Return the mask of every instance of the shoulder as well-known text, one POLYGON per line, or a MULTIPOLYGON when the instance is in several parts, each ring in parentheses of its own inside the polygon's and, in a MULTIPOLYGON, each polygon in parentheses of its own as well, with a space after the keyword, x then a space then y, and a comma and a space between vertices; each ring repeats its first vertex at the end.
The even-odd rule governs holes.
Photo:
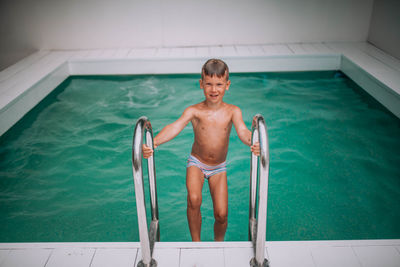
POLYGON ((202 103, 197 103, 199 104, 195 104, 187 107, 183 112, 182 116, 188 117, 192 117, 196 116, 201 109, 200 104, 202 103))
POLYGON ((231 104, 227 104, 227 108, 233 115, 237 114, 241 114, 241 110, 238 106, 231 104))
POLYGON ((234 123, 239 121, 243 120, 242 117, 242 113, 241 109, 237 106, 233 105, 230 105, 231 112, 230 112, 232 119, 234 123))
POLYGON ((190 112, 194 114, 198 114, 205 110, 206 108, 205 104, 203 103, 205 102, 201 102, 190 106, 185 109, 185 111, 190 112))
POLYGON ((185 112, 189 112, 191 113, 196 112, 202 109, 202 103, 198 103, 187 107, 184 111, 185 112))
POLYGON ((184 109, 186 110, 183 111, 183 115, 187 115, 192 114, 195 112, 195 108, 192 106, 190 106, 184 109))

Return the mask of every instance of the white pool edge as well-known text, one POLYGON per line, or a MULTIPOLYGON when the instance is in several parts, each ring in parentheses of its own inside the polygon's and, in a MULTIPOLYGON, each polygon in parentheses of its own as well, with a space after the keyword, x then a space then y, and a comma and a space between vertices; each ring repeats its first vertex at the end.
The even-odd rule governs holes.
MULTIPOLYGON (((45 249, 68 248, 140 248, 140 242, 22 242, 20 243, 0 243, 0 249, 45 249)), ((400 246, 400 239, 366 239, 364 240, 320 240, 298 241, 266 241, 266 247, 275 246, 298 246, 317 247, 332 246, 336 247, 361 246, 400 246)), ((230 248, 247 248, 252 247, 251 241, 235 241, 213 242, 162 242, 156 242, 155 248, 230 248)))
MULTIPOLYGON (((51 68, 29 84, 29 81, 18 88, 19 92, 11 91, 2 95, 2 100, 0 104, 0 136, 4 133, 68 77, 72 75, 119 75, 152 74, 193 73, 198 73, 206 57, 166 58, 149 58, 119 59, 105 58, 93 59, 71 58, 67 55, 64 60, 60 60, 51 68)), ((229 66, 231 72, 273 72, 296 71, 314 71, 341 70, 394 114, 400 118, 400 95, 394 90, 368 72, 345 56, 339 53, 335 54, 309 55, 283 55, 242 57, 238 56, 224 57, 229 66)))
MULTIPOLYGON (((331 266, 364 267, 374 266, 397 267, 400 262, 400 239, 390 240, 347 240, 319 241, 278 241, 266 242, 265 255, 269 261, 271 267, 293 266, 302 267, 322 267, 331 266)), ((44 267, 61 266, 79 266, 83 267, 114 266, 128 267, 137 266, 141 258, 140 242, 72 242, 70 243, 0 243, 0 267, 30 266, 44 267)), ((159 267, 167 266, 186 267, 198 266, 217 267, 240 267, 249 266, 250 259, 255 256, 251 242, 156 242, 153 257, 157 262, 159 267)))

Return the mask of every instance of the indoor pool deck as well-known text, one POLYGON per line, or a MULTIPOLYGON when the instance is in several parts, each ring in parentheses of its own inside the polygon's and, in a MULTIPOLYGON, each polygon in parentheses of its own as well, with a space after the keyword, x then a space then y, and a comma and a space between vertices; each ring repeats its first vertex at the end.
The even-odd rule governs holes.
MULTIPOLYGON (((400 118, 400 61, 367 43, 302 43, 295 44, 167 48, 89 50, 73 51, 39 51, 0 72, 0 135, 5 132, 27 112, 70 75, 169 73, 198 73, 206 58, 217 57, 226 60, 232 72, 293 71, 332 70, 341 70, 400 118)), ((308 241, 266 242, 266 252, 271 267, 286 266, 355 266, 359 267, 374 266, 400 266, 400 239, 392 240, 308 241)), ((0 267, 23 266, 135 266, 141 257, 139 242, 130 243, 0 243, 0 267)), ((253 253, 250 242, 225 242, 181 243, 161 242, 156 244, 154 254, 159 266, 208 266, 228 267, 248 266, 253 253)))
MULTIPOLYGON (((266 242, 266 254, 270 262, 271 267, 363 267, 400 267, 400 240, 353 240, 351 241, 303 241, 281 242, 266 242)), ((78 267, 135 267, 141 258, 139 243, 20 243, 0 244, 0 267, 18 267, 22 266, 39 267, 65 267, 69 266, 78 267)), ((159 267, 248 267, 250 260, 253 256, 253 250, 250 242, 170 242, 162 242, 155 245, 154 255, 159 267)))
POLYGON ((400 117, 400 61, 367 43, 303 43, 295 44, 232 46, 166 48, 86 50, 68 51, 39 51, 0 72, 0 136, 5 132, 26 113, 66 78, 70 75, 148 74, 177 73, 199 73, 202 65, 208 57, 216 57, 223 58, 229 64, 231 72, 300 71, 340 70, 351 78, 398 117, 400 117))

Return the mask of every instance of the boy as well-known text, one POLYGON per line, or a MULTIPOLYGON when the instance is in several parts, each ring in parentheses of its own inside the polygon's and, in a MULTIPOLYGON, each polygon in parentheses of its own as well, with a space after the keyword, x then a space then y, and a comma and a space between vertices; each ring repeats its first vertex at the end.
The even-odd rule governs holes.
MULTIPOLYGON (((186 108, 179 119, 163 128, 154 139, 154 148, 176 137, 190 121, 194 131, 194 140, 187 164, 186 183, 188 193, 187 198, 187 215, 192 241, 200 241, 201 223, 200 207, 202 202, 202 189, 205 177, 208 181, 213 203, 215 220, 214 227, 214 241, 223 241, 227 227, 228 197, 226 167, 226 161, 230 133, 233 123, 241 141, 251 147, 251 151, 256 155, 260 154, 259 144, 251 145, 251 133, 244 124, 241 111, 239 107, 223 102, 223 96, 230 86, 228 66, 222 60, 210 59, 203 65, 199 87, 203 90, 205 97, 204 101, 186 108)), ((153 150, 143 144, 143 155, 145 159, 152 155, 153 150)))

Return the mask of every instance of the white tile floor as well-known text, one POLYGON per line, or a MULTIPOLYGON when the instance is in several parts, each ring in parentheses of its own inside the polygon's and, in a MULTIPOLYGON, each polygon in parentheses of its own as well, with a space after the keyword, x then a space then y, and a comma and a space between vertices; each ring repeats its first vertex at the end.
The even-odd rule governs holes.
MULTIPOLYGON (((390 56, 373 46, 366 43, 300 43, 296 44, 258 45, 249 45, 197 47, 153 48, 131 48, 109 49, 62 51, 40 51, 28 57, 0 72, 0 95, 2 99, 6 94, 10 97, 16 97, 23 92, 30 86, 41 79, 53 69, 63 63, 69 60, 113 60, 117 59, 182 58, 234 57, 238 58, 243 57, 254 57, 277 56, 341 54, 347 57, 374 76, 379 76, 381 82, 385 84, 390 84, 394 91, 400 94, 400 79, 398 74, 400 73, 400 61, 390 56), (22 88, 17 92, 15 92, 17 88, 22 88)), ((4 100, 0 108, 4 107, 5 102, 4 100)))
POLYGON ((59 83, 70 74, 120 74, 143 73, 175 73, 189 72, 196 73, 206 58, 215 57, 220 57, 233 64, 231 70, 240 72, 253 71, 278 71, 311 70, 341 69, 368 92, 400 118, 400 60, 394 58, 368 43, 299 43, 291 44, 240 45, 222 46, 147 48, 132 48, 56 51, 39 51, 0 72, 0 134, 2 134, 52 89, 47 89, 33 97, 29 89, 47 79, 46 83, 59 83), (59 77, 51 76, 52 71, 64 65, 66 70, 60 72, 59 77), (14 104, 29 93, 30 94, 21 107, 16 108, 14 104), (345 67, 342 62, 353 62, 345 67), (367 75, 360 73, 360 69, 366 71, 367 75))
MULTIPOLYGON (((40 51, 28 57, 0 72, 0 96, 7 94, 11 97, 15 97, 25 91, 28 86, 33 84, 41 79, 53 69, 63 63, 69 60, 96 60, 156 58, 183 58, 188 57, 192 58, 225 57, 258 57, 286 55, 309 55, 342 54, 346 56, 372 74, 381 76, 381 82, 393 85, 393 90, 400 94, 400 84, 398 78, 400 70, 400 61, 390 56, 373 46, 366 43, 300 43, 296 44, 258 45, 215 46, 203 47, 147 48, 131 48, 109 49, 62 51, 40 51), (17 87, 22 89, 19 92, 13 93, 17 87), (389 82, 392 78, 396 82, 389 82)), ((4 107, 4 104, 0 108, 4 107)))
POLYGON ((392 267, 400 267, 400 256, 399 252, 396 247, 388 246, 368 246, 366 247, 357 247, 353 248, 356 255, 360 262, 363 267, 383 266, 392 267))
MULTIPOLYGON (((328 267, 332 266, 351 267, 367 267, 371 266, 394 267, 400 266, 400 240, 351 240, 347 241, 318 241, 266 242, 266 257, 270 260, 270 267, 284 267, 288 266, 305 267, 328 267)), ((32 266, 36 267, 63 266, 94 267, 110 266, 119 267, 136 266, 141 259, 140 243, 29 243, 11 244, 3 243, 0 247, 0 267, 32 266)), ((159 267, 195 267, 238 267, 249 266, 250 259, 254 256, 250 242, 206 242, 200 243, 180 242, 164 242, 156 244, 153 257, 157 262, 159 267)))
POLYGON ((113 248, 109 249, 105 248, 101 248, 96 250, 93 260, 90 266, 93 267, 107 267, 111 266, 116 267, 133 266, 135 262, 137 254, 137 249, 129 248, 123 248, 117 249, 113 248))
POLYGON ((323 266, 330 267, 337 266, 346 267, 355 266, 359 266, 358 259, 354 253, 353 249, 350 247, 317 247, 312 250, 312 257, 317 267, 318 266, 323 266))
MULTIPOLYGON (((266 65, 269 71, 284 71, 297 56, 305 60, 295 64, 310 64, 309 59, 327 59, 328 65, 313 65, 321 68, 340 69, 341 60, 336 61, 326 55, 346 56, 353 64, 365 70, 372 81, 377 80, 379 89, 389 90, 389 97, 397 99, 390 104, 400 107, 400 61, 367 43, 300 43, 296 44, 281 44, 249 45, 155 48, 131 48, 66 51, 40 51, 24 59, 0 72, 0 126, 9 125, 1 130, 0 135, 14 123, 4 114, 9 114, 17 100, 30 93, 31 89, 47 78, 49 84, 60 83, 70 73, 80 74, 76 71, 90 66, 93 73, 103 73, 110 62, 115 64, 111 66, 117 70, 121 69, 129 73, 136 70, 129 64, 139 61, 147 71, 154 70, 149 62, 157 62, 164 65, 166 61, 184 63, 188 69, 196 69, 206 58, 217 57, 235 61, 238 66, 261 60, 268 61, 278 58, 279 65, 272 64, 266 65), (65 66, 56 76, 49 75, 56 69, 65 66), (75 62, 79 65, 70 64, 75 62)), ((355 266, 359 267, 376 266, 400 266, 400 240, 365 240, 363 241, 351 241, 267 242, 266 253, 272 267, 287 266, 355 266)), ((34 244, 24 243, 18 244, 0 243, 0 267, 35 266, 136 266, 141 258, 139 243, 42 243, 34 244)), ((153 256, 158 262, 158 266, 248 266, 249 261, 253 256, 253 251, 249 242, 228 242, 224 243, 157 243, 153 256)), ((360 76, 360 82, 365 83, 366 79, 360 76)), ((349 72, 353 73, 353 67, 349 65, 349 72)), ((359 73, 354 72, 356 79, 359 73)), ((29 104, 34 105, 31 100, 29 104)))
POLYGON ((285 267, 294 266, 301 267, 314 266, 311 252, 308 247, 304 246, 287 246, 289 247, 283 246, 272 246, 274 247, 267 248, 270 262, 274 264, 273 266, 280 266, 285 267))

